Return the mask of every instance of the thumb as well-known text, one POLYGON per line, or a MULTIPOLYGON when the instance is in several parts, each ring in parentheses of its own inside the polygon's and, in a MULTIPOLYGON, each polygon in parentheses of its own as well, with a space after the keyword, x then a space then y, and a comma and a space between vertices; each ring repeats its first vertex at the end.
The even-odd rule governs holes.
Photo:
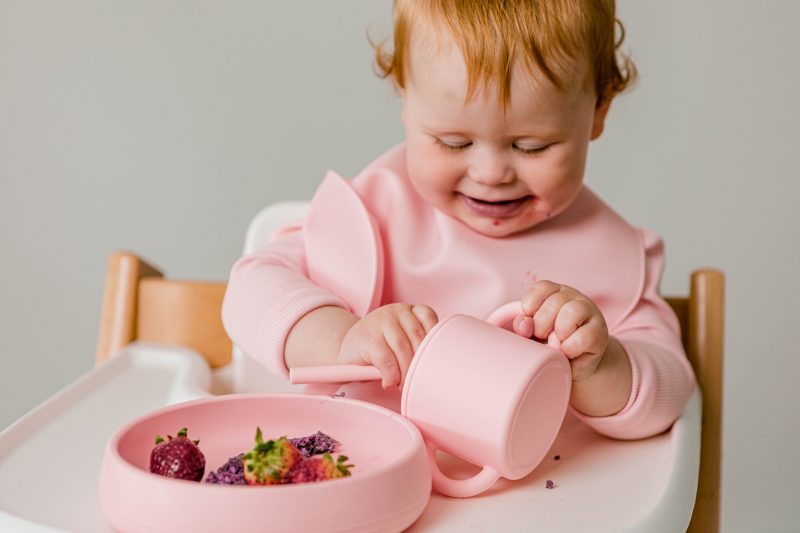
POLYGON ((534 331, 533 318, 528 316, 523 315, 519 315, 513 319, 513 328, 514 332, 521 336, 528 338, 532 337, 534 331))

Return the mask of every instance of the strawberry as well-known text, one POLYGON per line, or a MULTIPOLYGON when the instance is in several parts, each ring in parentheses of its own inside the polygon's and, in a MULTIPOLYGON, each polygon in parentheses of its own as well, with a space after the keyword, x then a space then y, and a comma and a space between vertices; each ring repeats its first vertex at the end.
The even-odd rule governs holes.
POLYGON ((255 438, 256 446, 243 456, 244 478, 247 483, 251 485, 279 484, 284 482, 284 478, 297 461, 302 458, 300 451, 284 437, 264 442, 261 430, 258 427, 255 438))
POLYGON ((293 483, 315 482, 344 477, 351 475, 349 470, 353 465, 345 464, 349 457, 343 455, 339 455, 335 462, 331 454, 326 453, 305 458, 304 458, 296 464, 287 475, 286 482, 293 483))
POLYGON ((156 445, 151 452, 150 461, 150 472, 167 477, 196 481, 201 481, 205 470, 205 458, 198 446, 199 440, 191 441, 187 435, 187 428, 182 428, 174 438, 168 434, 167 441, 157 434, 155 441, 156 445))

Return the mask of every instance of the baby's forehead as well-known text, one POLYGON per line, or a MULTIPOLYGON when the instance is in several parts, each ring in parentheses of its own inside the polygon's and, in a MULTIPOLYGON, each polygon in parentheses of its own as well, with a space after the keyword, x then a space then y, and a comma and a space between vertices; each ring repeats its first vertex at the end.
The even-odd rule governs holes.
MULTIPOLYGON (((449 80, 448 86, 463 86, 462 97, 467 97, 470 74, 474 76, 475 96, 484 91, 498 92, 498 85, 503 79, 497 72, 505 66, 490 63, 477 70, 473 64, 472 72, 456 37, 444 23, 417 24, 410 33, 410 41, 408 45, 405 77, 408 83, 415 84, 435 83, 439 80, 449 80)), ((524 88, 527 92, 539 93, 550 92, 554 88, 566 93, 578 92, 586 90, 592 91, 592 73, 588 65, 588 58, 582 55, 576 58, 563 55, 551 66, 560 80, 562 87, 557 88, 544 72, 541 67, 518 52, 506 74, 509 78, 510 87, 524 88)))

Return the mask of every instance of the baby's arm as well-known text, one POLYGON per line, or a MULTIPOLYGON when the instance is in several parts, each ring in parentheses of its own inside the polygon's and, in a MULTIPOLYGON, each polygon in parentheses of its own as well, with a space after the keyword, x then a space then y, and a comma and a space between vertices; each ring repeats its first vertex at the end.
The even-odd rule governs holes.
POLYGON ((659 295, 659 287, 664 264, 663 244, 659 236, 652 232, 643 230, 646 253, 646 276, 642 296, 634 309, 611 333, 619 340, 629 358, 632 374, 631 396, 621 411, 612 416, 602 417, 589 417, 576 412, 577 416, 600 433, 616 438, 629 439, 641 438, 657 434, 669 428, 680 415, 694 390, 695 382, 694 373, 683 349, 678 320, 668 303, 659 295))
MULTIPOLYGON (((290 331, 298 321, 315 309, 331 307, 346 309, 346 303, 331 293, 311 283, 307 277, 303 236, 302 231, 295 231, 272 241, 263 249, 239 259, 232 268, 222 308, 222 319, 227 333, 234 343, 246 353, 263 364, 274 373, 288 378, 288 369, 284 360, 285 343, 290 331)), ((322 350, 316 353, 322 364, 332 353, 322 350)), ((326 336, 317 334, 314 338, 323 338, 326 336)))
POLYGON ((300 319, 290 331, 285 343, 284 357, 286 366, 290 368, 306 366, 321 366, 338 364, 338 355, 343 339, 351 327, 359 320, 357 316, 342 308, 334 306, 324 306, 312 310, 300 319))
POLYGON ((387 388, 393 385, 402 386, 414 353, 425 336, 439 319, 429 306, 394 303, 377 308, 360 319, 346 310, 335 307, 322 307, 312 311, 299 320, 290 332, 286 342, 285 356, 287 367, 334 364, 372 364, 382 372, 382 387, 387 388))
POLYGON ((265 249, 242 258, 233 266, 223 305, 222 316, 226 331, 236 345, 279 375, 288 376, 288 368, 299 366, 313 366, 346 363, 375 365, 381 370, 384 388, 402 383, 414 352, 424 336, 438 320, 434 311, 424 305, 392 304, 380 307, 361 319, 348 311, 346 304, 331 293, 315 285, 307 279, 302 233, 297 231, 270 243, 265 249))
POLYGON ((535 283, 524 295, 522 301, 523 315, 515 319, 514 327, 517 332, 527 337, 533 336, 545 340, 553 331, 561 342, 561 351, 569 358, 573 381, 570 402, 573 407, 586 415, 595 416, 607 416, 619 412, 626 404, 630 396, 631 386, 631 367, 624 350, 617 340, 609 335, 604 316, 591 299, 571 287, 545 280, 535 283))
MULTIPOLYGON (((576 415, 600 433, 617 438, 632 439, 650 436, 669 428, 680 415, 694 389, 694 374, 682 348, 678 321, 670 307, 658 292, 663 268, 663 243, 655 233, 643 231, 645 246, 645 279, 641 297, 634 308, 610 333, 604 332, 605 320, 597 316, 596 307, 583 301, 585 297, 576 291, 556 297, 547 304, 553 308, 543 311, 544 318, 536 331, 536 337, 542 336, 560 322, 563 328, 558 338, 567 339, 567 333, 584 330, 583 340, 561 348, 571 359, 574 380, 571 404, 576 415), (572 309, 566 313, 553 319, 553 309, 572 309), (574 319, 584 325, 576 328, 569 324, 574 319), (604 337, 609 340, 601 352, 604 337)), ((533 323, 517 319, 515 329, 526 336, 533 332, 533 323)), ((529 306, 547 307, 537 303, 541 298, 533 298, 529 306)))

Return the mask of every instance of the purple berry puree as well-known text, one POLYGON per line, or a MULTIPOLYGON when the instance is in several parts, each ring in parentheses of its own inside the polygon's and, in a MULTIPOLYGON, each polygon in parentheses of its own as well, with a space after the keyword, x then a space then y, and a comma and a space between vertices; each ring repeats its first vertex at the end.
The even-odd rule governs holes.
POLYGON ((205 482, 213 484, 242 485, 246 484, 244 478, 243 457, 243 453, 231 458, 215 472, 210 472, 206 478, 205 482))
POLYGON ((305 437, 287 439, 296 447, 304 457, 308 457, 319 454, 334 452, 338 443, 334 439, 320 431, 316 433, 305 437))

